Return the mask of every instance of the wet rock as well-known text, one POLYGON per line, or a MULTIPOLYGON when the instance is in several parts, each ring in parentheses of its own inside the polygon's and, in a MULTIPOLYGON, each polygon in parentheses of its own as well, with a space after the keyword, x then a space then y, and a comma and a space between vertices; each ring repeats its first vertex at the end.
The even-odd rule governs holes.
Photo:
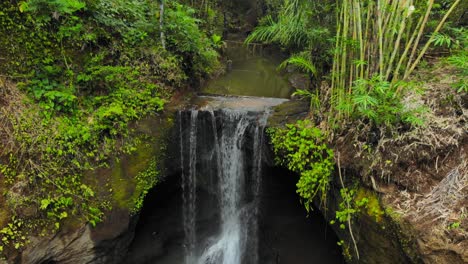
POLYGON ((70 233, 57 234, 49 239, 45 239, 41 237, 35 237, 31 238, 31 242, 27 249, 23 252, 19 263, 25 264, 28 263, 52 263, 56 262, 65 263, 89 263, 93 261, 94 257, 94 244, 91 238, 91 230, 89 226, 82 226, 82 227, 70 233))
POLYGON ((47 237, 32 237, 28 246, 15 263, 27 264, 40 263, 58 263, 65 264, 88 263, 117 263, 126 254, 128 246, 133 238, 133 230, 135 221, 131 219, 128 211, 120 210, 113 210, 108 215, 106 220, 95 228, 86 225, 76 228, 69 228, 69 230, 64 230, 55 235, 47 237))
MULTIPOLYGON (((347 224, 345 229, 339 228, 337 224, 331 226, 339 238, 345 242, 343 246, 344 251, 344 255, 348 257, 347 263, 372 264, 418 263, 421 263, 416 256, 411 256, 402 243, 399 233, 401 231, 397 225, 390 218, 380 214, 373 214, 379 210, 383 215, 383 210, 375 193, 361 185, 359 192, 365 193, 365 197, 369 200, 368 207, 353 218, 352 225, 353 234, 356 240, 359 254, 359 260, 357 257, 347 224), (379 208, 370 208, 371 204, 379 208)), ((332 220, 339 208, 339 203, 341 202, 340 187, 337 186, 328 193, 327 210, 326 215, 329 221, 332 220)))
POLYGON ((311 81, 308 75, 304 74, 294 73, 288 77, 288 80, 291 86, 296 89, 306 90, 309 89, 310 85, 311 85, 311 81))
POLYGON ((274 107, 272 112, 268 120, 267 125, 270 127, 277 127, 282 126, 287 123, 294 123, 298 120, 303 119, 308 115, 309 109, 309 102, 300 100, 291 100, 274 107))

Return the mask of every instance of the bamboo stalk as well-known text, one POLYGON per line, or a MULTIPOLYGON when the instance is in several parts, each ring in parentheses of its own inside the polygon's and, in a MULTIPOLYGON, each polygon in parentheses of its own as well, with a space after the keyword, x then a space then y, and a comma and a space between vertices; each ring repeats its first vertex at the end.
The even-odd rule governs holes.
MULTIPOLYGON (((401 16, 400 5, 401 1, 393 1, 391 6, 390 7, 390 14, 388 15, 392 16, 391 22, 384 32, 384 65, 387 65, 391 56, 392 46, 395 40, 394 41, 396 34, 395 29, 400 27, 401 25, 401 16)), ((384 76, 385 72, 381 72, 381 76, 384 76)))
MULTIPOLYGON (((356 23, 357 19, 357 15, 355 9, 355 1, 353 0, 351 2, 350 8, 352 16, 350 17, 350 21, 352 24, 352 37, 353 43, 352 43, 349 55, 349 61, 351 62, 350 67, 350 71, 348 85, 348 94, 351 95, 352 91, 352 85, 354 81, 355 76, 354 78, 355 73, 357 76, 357 66, 355 61, 353 61, 353 58, 355 58, 356 48, 354 41, 357 40, 357 24, 359 23, 356 23)), ((358 43, 359 46, 362 43, 358 43)))
POLYGON ((160 18, 159 22, 160 32, 160 38, 161 44, 163 49, 166 49, 166 41, 164 31, 164 7, 165 5, 164 0, 160 0, 160 18))
POLYGON ((435 36, 440 30, 444 24, 447 19, 453 11, 458 4, 459 4, 461 0, 456 0, 454 3, 444 16, 431 36, 425 45, 417 58, 412 65, 408 72, 405 74, 404 79, 405 79, 411 74, 418 64, 421 59, 422 58, 432 42, 435 36))
MULTIPOLYGON (((335 115, 335 110, 338 103, 338 99, 336 95, 338 87, 340 82, 339 77, 340 68, 339 57, 341 46, 341 35, 342 25, 341 21, 343 17, 344 13, 343 5, 341 3, 341 8, 337 9, 337 17, 340 19, 337 19, 337 29, 335 47, 333 66, 332 75, 332 79, 330 95, 331 96, 330 101, 330 109, 331 113, 329 118, 335 115)), ((340 6, 340 0, 337 1, 337 6, 340 6)))
POLYGON ((346 85, 345 80, 347 64, 347 40, 349 24, 349 20, 348 13, 349 15, 348 5, 348 1, 345 0, 344 2, 343 23, 344 21, 343 29, 343 33, 342 48, 341 53, 342 51, 341 66, 341 82, 340 86, 344 89, 346 89, 346 85))
MULTIPOLYGON (((339 102, 342 102, 344 98, 345 91, 347 90, 346 82, 347 62, 347 47, 349 28, 349 9, 348 2, 349 4, 348 0, 344 1, 343 14, 343 21, 344 21, 342 34, 341 51, 341 58, 340 85, 339 94, 338 98, 339 102)), ((338 118, 341 119, 342 112, 340 109, 338 118)), ((347 117, 347 112, 344 112, 344 116, 347 117)))
POLYGON ((362 20, 361 7, 359 1, 356 1, 355 4, 356 4, 357 20, 358 29, 359 45, 360 52, 359 55, 360 59, 359 66, 359 78, 363 79, 364 77, 364 63, 365 57, 364 52, 366 43, 365 43, 363 39, 362 24, 362 20))
POLYGON ((414 57, 416 53, 417 48, 422 35, 429 16, 432 9, 433 3, 434 5, 434 0, 429 0, 428 2, 428 6, 421 26, 419 29, 418 35, 413 46, 413 48, 407 63, 404 75, 404 80, 408 74, 408 71, 410 67, 412 60, 414 57))
POLYGON ((407 55, 415 39, 417 34, 418 34, 418 30, 417 29, 421 27, 423 19, 423 17, 421 16, 411 37, 408 41, 405 46, 405 49, 402 55, 401 56, 399 61, 394 72, 392 83, 396 82, 398 79, 400 73, 399 73, 401 66, 403 63, 406 58, 407 60, 407 55))
POLYGON ((378 5, 376 15, 377 13, 378 26, 379 46, 379 74, 382 75, 383 73, 384 64, 383 51, 383 37, 382 18, 382 0, 378 0, 378 5))
POLYGON ((400 42, 406 25, 407 15, 409 11, 409 5, 405 7, 406 11, 407 12, 403 11, 403 16, 397 38, 394 44, 393 52, 392 53, 389 61, 387 65, 387 71, 385 76, 385 80, 388 80, 390 75, 392 71, 393 62, 396 56, 400 51, 400 42))
POLYGON ((368 57, 367 58, 366 62, 367 64, 365 68, 365 76, 362 78, 368 78, 369 74, 369 70, 372 66, 373 61, 371 57, 372 51, 370 44, 372 43, 372 40, 369 40, 370 36, 371 20, 372 14, 373 8, 372 10, 373 5, 373 1, 368 2, 367 12, 367 16, 365 29, 364 42, 364 58, 368 57), (367 57, 366 55, 367 52, 367 57))
POLYGON ((370 74, 374 71, 378 69, 378 60, 377 58, 378 46, 375 44, 378 43, 378 36, 374 33, 378 30, 376 30, 376 23, 374 23, 374 16, 376 13, 376 6, 372 0, 368 7, 368 28, 366 33, 367 37, 366 44, 367 60, 368 64, 366 68, 366 72, 365 76, 367 80, 370 76, 370 74))

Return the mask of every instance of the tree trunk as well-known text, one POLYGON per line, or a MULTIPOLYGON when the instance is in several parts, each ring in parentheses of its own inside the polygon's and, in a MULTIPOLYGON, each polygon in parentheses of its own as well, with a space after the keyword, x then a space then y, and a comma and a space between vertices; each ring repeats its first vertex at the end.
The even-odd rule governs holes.
POLYGON ((160 22, 159 20, 160 34, 161 44, 164 49, 166 49, 165 37, 164 30, 164 0, 160 0, 160 22))

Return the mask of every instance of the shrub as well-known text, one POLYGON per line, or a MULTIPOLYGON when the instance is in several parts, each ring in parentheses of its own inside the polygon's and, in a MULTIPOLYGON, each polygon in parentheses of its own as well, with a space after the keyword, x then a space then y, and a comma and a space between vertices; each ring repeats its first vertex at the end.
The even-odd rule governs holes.
POLYGON ((304 121, 299 121, 295 124, 288 124, 285 129, 270 129, 269 132, 276 157, 275 158, 277 164, 287 167, 290 170, 301 175, 297 185, 297 192, 301 198, 307 211, 311 210, 313 200, 318 194, 324 203, 329 186, 330 177, 334 167, 334 163, 333 159, 334 155, 332 150, 328 148, 325 142, 326 138, 320 129, 313 126, 308 119, 304 121))

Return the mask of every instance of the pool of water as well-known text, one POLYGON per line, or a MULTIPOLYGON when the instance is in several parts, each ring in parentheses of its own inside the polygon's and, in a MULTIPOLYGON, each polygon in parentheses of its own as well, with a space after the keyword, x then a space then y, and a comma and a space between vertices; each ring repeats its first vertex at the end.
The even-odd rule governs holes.
POLYGON ((290 98, 292 91, 292 89, 288 82, 278 73, 277 69, 278 61, 272 58, 260 57, 257 56, 248 58, 243 58, 242 57, 237 61, 233 57, 231 66, 228 66, 227 73, 223 76, 209 82, 202 88, 202 92, 211 94, 234 95, 256 96, 263 97, 290 98))

